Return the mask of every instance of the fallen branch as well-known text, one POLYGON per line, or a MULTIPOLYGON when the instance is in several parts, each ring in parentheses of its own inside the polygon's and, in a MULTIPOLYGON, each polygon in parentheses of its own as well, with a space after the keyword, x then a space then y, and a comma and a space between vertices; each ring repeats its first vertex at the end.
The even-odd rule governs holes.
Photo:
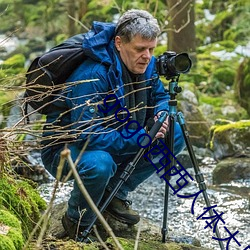
POLYGON ((102 215, 96 206, 85 187, 75 167, 75 165, 71 157, 71 154, 69 149, 64 149, 61 153, 61 159, 66 158, 73 173, 74 178, 77 183, 80 190, 84 196, 89 205, 92 210, 97 216, 99 220, 104 227, 107 232, 113 239, 115 244, 119 250, 124 250, 122 246, 120 244, 118 240, 114 234, 111 228, 102 215))

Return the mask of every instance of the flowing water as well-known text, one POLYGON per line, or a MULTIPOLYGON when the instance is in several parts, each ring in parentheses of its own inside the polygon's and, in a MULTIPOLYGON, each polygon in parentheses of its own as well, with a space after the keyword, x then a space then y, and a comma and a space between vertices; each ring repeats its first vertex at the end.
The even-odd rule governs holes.
MULTIPOLYGON (((221 216, 224 221, 217 224, 222 238, 228 238, 229 234, 224 227, 226 227, 231 234, 238 232, 235 238, 241 245, 240 247, 233 239, 229 242, 229 249, 236 250, 244 250, 250 243, 250 202, 249 198, 250 190, 250 180, 231 182, 230 184, 216 185, 212 185, 212 171, 215 166, 215 162, 210 158, 205 158, 200 167, 205 179, 207 187, 207 192, 211 205, 218 205, 214 208, 218 214, 225 213, 221 216)), ((169 237, 185 241, 186 236, 190 238, 194 237, 200 241, 202 246, 217 250, 220 249, 218 241, 211 238, 217 236, 213 233, 213 229, 207 226, 205 218, 195 219, 205 212, 206 205, 202 195, 199 195, 194 204, 194 216, 191 212, 192 203, 195 198, 179 198, 170 188, 169 192, 168 213, 168 218, 167 223, 169 231, 169 237)), ((140 185, 135 192, 131 193, 129 197, 133 202, 133 208, 139 211, 140 215, 148 219, 161 228, 163 223, 165 184, 156 174, 140 185)), ((55 202, 57 203, 68 200, 72 186, 72 181, 59 188, 55 202)), ((178 194, 189 195, 197 193, 199 190, 196 182, 187 179, 189 184, 182 189, 178 194)), ((45 200, 49 201, 53 187, 53 182, 42 184, 39 189, 41 194, 45 200)), ((177 179, 171 178, 171 185, 174 186, 177 179)), ((187 170, 194 178, 194 169, 187 170)), ((204 216, 209 217, 208 212, 204 216)), ((224 241, 225 247, 228 241, 224 241)))

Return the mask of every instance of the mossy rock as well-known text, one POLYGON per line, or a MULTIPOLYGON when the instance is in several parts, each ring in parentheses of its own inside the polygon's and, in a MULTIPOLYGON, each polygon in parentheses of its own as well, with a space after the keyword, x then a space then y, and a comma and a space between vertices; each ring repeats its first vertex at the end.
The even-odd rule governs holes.
POLYGON ((245 157, 239 158, 232 158, 230 157, 223 160, 218 163, 213 171, 213 183, 215 184, 228 183, 234 180, 249 179, 250 177, 250 167, 249 169, 250 163, 250 158, 245 157))
POLYGON ((210 143, 209 147, 214 153, 214 157, 217 159, 222 159, 227 157, 247 154, 246 150, 249 146, 250 138, 250 120, 241 120, 243 121, 234 122, 224 125, 215 125, 211 127, 210 134, 210 143))
POLYGON ((12 214, 8 211, 4 209, 0 209, 0 249, 9 250, 17 250, 21 249, 24 243, 24 240, 22 234, 21 224, 17 217, 12 214))
POLYGON ((3 207, 9 211, 14 215, 21 221, 22 230, 24 238, 26 239, 31 231, 32 231, 35 225, 38 221, 41 215, 41 211, 45 210, 46 206, 46 202, 41 198, 37 191, 28 181, 24 180, 18 180, 4 174, 2 174, 0 180, 0 207, 3 207))
MULTIPOLYGON (((200 247, 195 246, 182 243, 169 242, 163 243, 161 241, 142 239, 144 240, 139 240, 138 245, 138 250, 153 250, 151 249, 158 250, 208 250, 208 248, 200 247)), ((132 250, 134 249, 135 241, 134 239, 130 239, 118 238, 118 239, 124 250, 132 250)), ((113 245, 114 245, 113 241, 110 237, 107 241, 107 242, 112 244, 113 245)))
POLYGON ((231 121, 237 121, 245 119, 248 119, 248 115, 246 110, 239 105, 235 99, 233 95, 230 91, 226 91, 225 93, 219 96, 212 96, 202 93, 199 94, 199 101, 200 107, 202 111, 208 120, 209 120, 213 123, 218 119, 225 119, 225 118, 231 121))

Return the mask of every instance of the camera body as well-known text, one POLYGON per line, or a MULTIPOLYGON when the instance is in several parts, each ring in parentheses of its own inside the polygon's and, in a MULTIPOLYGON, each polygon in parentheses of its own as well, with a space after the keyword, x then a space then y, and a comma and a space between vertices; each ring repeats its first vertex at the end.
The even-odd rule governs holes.
POLYGON ((190 69, 192 65, 192 62, 190 58, 187 53, 183 53, 177 54, 173 51, 169 51, 165 52, 157 58, 156 62, 156 66, 157 72, 160 76, 165 76, 168 80, 178 76, 182 73, 187 73, 190 69))

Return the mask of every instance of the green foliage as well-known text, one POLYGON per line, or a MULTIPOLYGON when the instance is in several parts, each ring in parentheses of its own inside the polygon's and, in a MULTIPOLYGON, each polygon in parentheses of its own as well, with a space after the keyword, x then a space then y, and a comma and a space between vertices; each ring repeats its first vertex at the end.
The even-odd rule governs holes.
POLYGON ((216 96, 208 94, 200 93, 199 96, 199 102, 200 106, 209 105, 211 106, 212 112, 212 113, 207 114, 206 118, 211 120, 214 121, 218 119, 225 119, 225 118, 231 121, 237 121, 249 118, 247 113, 245 109, 240 106, 237 102, 237 100, 235 100, 234 95, 231 91, 225 91, 225 93, 216 96), (226 112, 222 110, 224 109, 223 108, 228 106, 233 108, 231 112, 224 113, 226 112))
POLYGON ((237 74, 234 85, 235 91, 235 95, 237 99, 243 108, 244 107, 247 111, 250 116, 250 104, 249 100, 250 90, 250 60, 249 58, 245 58, 245 59, 240 65, 238 69, 237 74))
MULTIPOLYGON (((2 84, 2 85, 6 83, 6 79, 9 77, 17 76, 19 74, 26 71, 25 70, 24 66, 25 64, 25 58, 23 54, 17 54, 12 56, 6 60, 4 62, 1 66, 2 69, 0 75, 0 84, 2 84)), ((18 77, 14 78, 12 78, 12 81, 11 81, 13 85, 19 85, 22 83, 22 79, 18 77)), ((8 85, 10 85, 10 82, 8 82, 8 85)))
POLYGON ((237 46, 239 44, 244 45, 249 41, 250 33, 250 29, 246 24, 250 22, 250 17, 249 13, 250 9, 250 2, 246 0, 241 0, 237 1, 233 0, 223 1, 219 0, 213 1, 209 0, 205 0, 200 4, 196 4, 196 13, 198 22, 196 26, 197 36, 197 40, 200 44, 203 43, 207 43, 208 36, 210 39, 209 43, 212 42, 226 40, 230 40, 236 42, 237 46), (206 20, 203 12, 205 9, 214 15, 214 19, 206 20))
POLYGON ((234 70, 227 67, 220 67, 222 68, 217 68, 213 73, 213 77, 216 81, 217 80, 223 84, 230 86, 232 86, 234 82, 235 75, 235 71, 234 70))
POLYGON ((20 54, 16 54, 4 61, 3 65, 2 63, 2 68, 3 70, 8 69, 12 67, 20 68, 24 67, 25 62, 25 58, 24 55, 20 54))

